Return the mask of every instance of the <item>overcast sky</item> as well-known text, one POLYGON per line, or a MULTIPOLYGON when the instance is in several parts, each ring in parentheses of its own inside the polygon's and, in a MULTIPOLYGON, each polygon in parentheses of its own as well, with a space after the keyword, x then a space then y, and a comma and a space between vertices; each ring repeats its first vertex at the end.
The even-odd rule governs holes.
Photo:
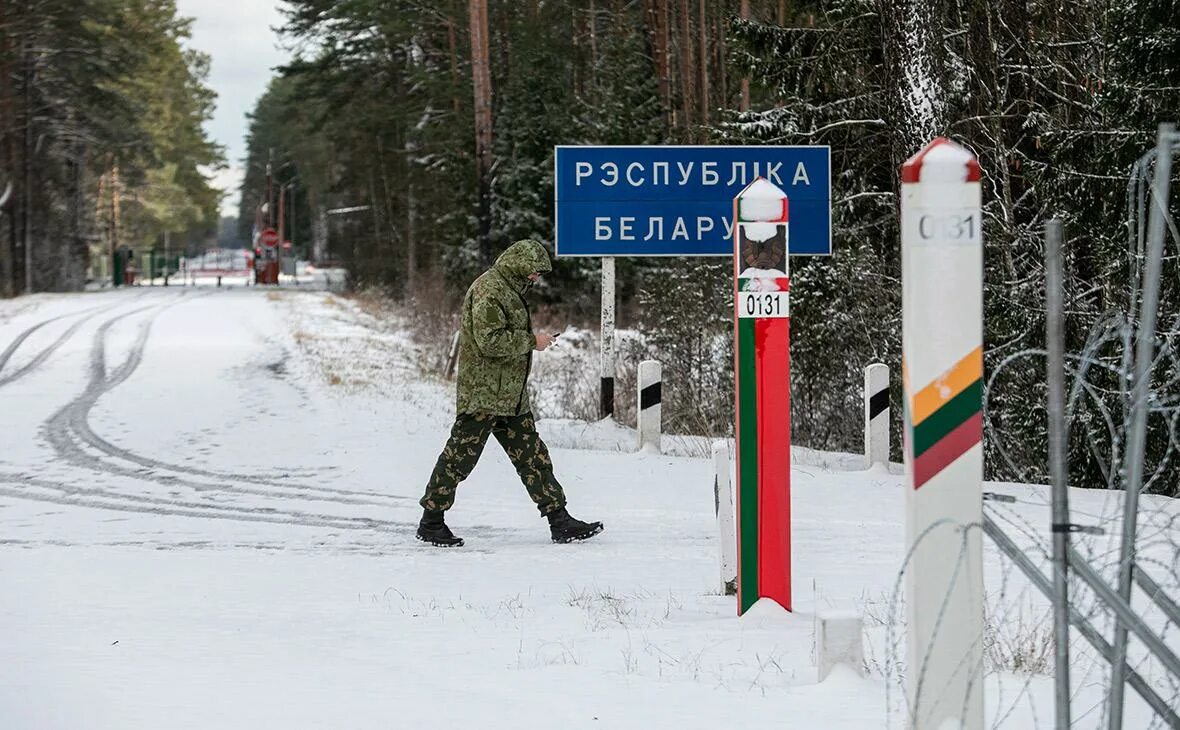
POLYGON ((242 175, 242 159, 245 154, 246 116, 265 89, 274 67, 286 62, 286 54, 278 49, 278 35, 271 29, 281 24, 277 0, 176 0, 180 14, 194 19, 191 47, 211 55, 210 87, 217 93, 217 106, 213 119, 205 126, 211 137, 225 147, 229 169, 217 175, 215 184, 230 193, 222 200, 222 215, 237 215, 238 189, 242 175))

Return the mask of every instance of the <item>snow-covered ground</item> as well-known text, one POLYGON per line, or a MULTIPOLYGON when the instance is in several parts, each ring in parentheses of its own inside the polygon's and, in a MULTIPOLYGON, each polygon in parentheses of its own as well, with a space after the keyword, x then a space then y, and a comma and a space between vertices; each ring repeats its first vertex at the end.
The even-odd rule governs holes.
MULTIPOLYGON (((703 458, 626 453, 627 429, 601 424, 542 422, 574 515, 606 522, 606 532, 586 544, 554 546, 504 455, 492 443, 447 520, 468 545, 450 552, 426 547, 413 538, 419 496, 454 415, 450 387, 421 377, 413 344, 397 320, 377 321, 348 300, 322 292, 142 287, 81 295, 41 295, 0 303, 0 728, 675 728, 762 727, 816 729, 904 727, 904 704, 894 683, 901 627, 887 625, 902 612, 890 602, 903 556, 901 476, 883 471, 858 471, 857 457, 796 450, 793 476, 796 613, 736 619, 734 600, 720 595, 711 467, 703 458), (819 684, 813 656, 816 614, 831 607, 864 612, 868 676, 841 670, 819 684)), ((1012 728, 1050 726, 1051 678, 992 670, 986 682, 989 725, 1012 728)), ((1012 647, 1034 647, 1046 630, 1041 603, 988 546, 988 589, 1012 647)), ((1022 542, 1044 539, 1047 516, 1039 486, 988 485, 1022 500, 1003 509, 1030 527, 1022 542)), ((1079 652, 1078 707, 1101 705, 1102 671, 1079 652)), ((1175 505, 1154 501, 1160 559, 1175 540, 1175 505)), ((1118 500, 1108 493, 1074 493, 1078 514, 1109 515, 1118 500)), ((1148 727, 1147 711, 1132 692, 1126 728, 1148 727)), ((1099 709, 1079 718, 1076 727, 1098 727, 1099 709)))

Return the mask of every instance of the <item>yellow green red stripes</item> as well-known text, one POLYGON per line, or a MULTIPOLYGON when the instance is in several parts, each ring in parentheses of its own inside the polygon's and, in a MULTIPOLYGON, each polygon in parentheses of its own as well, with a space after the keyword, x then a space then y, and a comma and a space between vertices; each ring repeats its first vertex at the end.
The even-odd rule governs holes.
POLYGON ((982 440, 982 348, 976 348, 908 399, 906 405, 908 443, 912 459, 915 489, 919 488, 982 440))
POLYGON ((919 456, 935 445, 948 434, 972 416, 980 411, 982 398, 982 381, 977 379, 922 421, 914 423, 913 432, 913 452, 915 457, 919 456))
POLYGON ((946 401, 965 390, 972 383, 981 379, 982 373, 982 347, 978 347, 913 396, 910 408, 915 425, 923 421, 942 406, 946 401))

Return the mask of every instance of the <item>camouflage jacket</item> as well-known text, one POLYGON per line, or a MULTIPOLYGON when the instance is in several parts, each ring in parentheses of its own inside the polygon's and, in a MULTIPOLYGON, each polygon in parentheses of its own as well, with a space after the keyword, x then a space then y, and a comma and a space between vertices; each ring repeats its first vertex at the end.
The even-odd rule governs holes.
POLYGON ((499 256, 492 268, 475 280, 464 297, 461 318, 457 381, 457 412, 461 414, 520 415, 531 411, 526 385, 531 366, 531 358, 535 343, 530 314, 524 297, 531 286, 528 276, 533 272, 548 273, 552 268, 547 250, 538 241, 527 239, 515 243, 499 256))

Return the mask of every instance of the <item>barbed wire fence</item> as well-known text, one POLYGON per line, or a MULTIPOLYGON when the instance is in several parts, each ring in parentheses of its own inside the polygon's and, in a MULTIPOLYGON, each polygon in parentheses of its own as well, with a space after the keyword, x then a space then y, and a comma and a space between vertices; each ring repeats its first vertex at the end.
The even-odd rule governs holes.
MULTIPOLYGON (((1036 358, 1058 367, 1067 385, 1055 448, 1064 460, 1071 426, 1082 425, 1086 450, 1100 469, 1108 490, 1090 493, 1062 514, 1068 466, 1053 476, 1061 485, 1061 503, 1055 506, 1045 489, 1012 484, 984 495, 983 522, 967 524, 946 520, 934 523, 911 544, 887 604, 885 659, 880 670, 886 682, 886 727, 930 727, 930 723, 914 714, 922 692, 938 693, 949 678, 924 676, 922 658, 904 657, 905 617, 903 581, 915 549, 935 531, 955 530, 963 537, 957 565, 967 560, 967 536, 977 529, 985 533, 985 616, 983 634, 974 640, 955 672, 970 671, 978 653, 983 662, 967 693, 984 690, 987 728, 1180 728, 1180 500, 1151 494, 1177 489, 1165 481, 1173 477, 1180 454, 1180 313, 1166 313, 1162 327, 1156 327, 1163 263, 1180 261, 1180 232, 1169 214, 1171 157, 1180 150, 1180 137, 1171 125, 1161 125, 1158 146, 1134 163, 1128 182, 1128 263, 1132 282, 1125 309, 1112 309, 1098 317, 1080 352, 1053 354, 1052 324, 1048 349, 1029 348, 1008 355, 993 368, 984 391, 984 426, 989 445, 1016 481, 1030 481, 1035 472, 1017 465, 987 404, 1006 368, 1036 358), (1148 419, 1154 434, 1167 434, 1162 450, 1156 447, 1150 470, 1144 468, 1148 419), (1054 620, 1068 621, 1067 654, 1059 653, 1054 620), (1063 569, 1064 588, 1054 586, 1054 558, 1063 569), (905 690, 908 672, 918 674, 915 697, 905 690), (1125 706, 1124 685, 1138 698, 1125 706), (1070 596, 1055 617, 1062 589, 1070 596), (1164 252, 1169 235, 1175 245, 1164 252)), ((949 596, 961 574, 957 568, 945 590, 949 596)), ((942 702, 962 702, 965 710, 968 698, 940 698, 942 702)))

